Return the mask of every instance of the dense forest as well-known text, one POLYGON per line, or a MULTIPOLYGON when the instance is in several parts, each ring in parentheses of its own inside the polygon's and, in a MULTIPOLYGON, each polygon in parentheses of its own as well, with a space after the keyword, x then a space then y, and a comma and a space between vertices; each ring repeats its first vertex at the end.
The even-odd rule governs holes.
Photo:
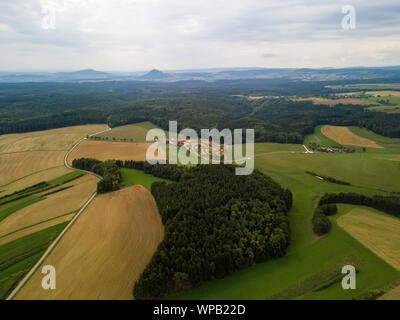
POLYGON ((275 181, 257 171, 248 176, 239 176, 235 175, 233 166, 224 166, 202 165, 185 169, 177 183, 168 184, 155 182, 150 189, 156 200, 165 228, 165 237, 151 261, 135 285, 134 294, 136 299, 147 299, 158 298, 196 286, 209 280, 223 277, 237 270, 268 259, 284 255, 289 242, 289 223, 287 215, 292 203, 291 191, 282 189, 275 181))
POLYGON ((306 134, 313 133, 315 126, 323 124, 355 126, 364 127, 384 136, 393 137, 400 137, 400 114, 388 114, 381 112, 364 111, 364 107, 351 105, 338 105, 333 108, 315 105, 308 101, 295 101, 285 98, 274 98, 258 100, 251 100, 235 95, 248 94, 292 95, 297 94, 324 94, 330 92, 322 82, 262 81, 248 79, 244 81, 223 81, 205 84, 203 82, 189 81, 168 84, 124 82, 116 82, 93 84, 16 84, 0 84, 0 134, 41 130, 67 126, 94 123, 108 123, 111 127, 143 121, 151 121, 164 129, 168 129, 168 121, 177 119, 179 129, 190 128, 197 130, 204 128, 254 128, 256 142, 302 143, 306 134))

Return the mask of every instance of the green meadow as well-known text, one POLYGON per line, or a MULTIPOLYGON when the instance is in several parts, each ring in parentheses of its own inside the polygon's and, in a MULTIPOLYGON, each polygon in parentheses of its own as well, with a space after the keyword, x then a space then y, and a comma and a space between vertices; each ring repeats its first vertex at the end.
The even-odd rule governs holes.
POLYGON ((145 174, 144 172, 139 170, 133 169, 122 168, 121 171, 122 177, 122 181, 123 185, 127 187, 130 186, 134 185, 139 184, 150 190, 153 182, 164 182, 169 183, 172 181, 165 179, 159 178, 149 174, 145 174))

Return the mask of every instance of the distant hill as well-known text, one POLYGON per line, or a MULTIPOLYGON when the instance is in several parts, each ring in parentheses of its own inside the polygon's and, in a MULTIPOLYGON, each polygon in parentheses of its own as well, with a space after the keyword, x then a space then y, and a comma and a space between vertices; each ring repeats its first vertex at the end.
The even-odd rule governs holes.
POLYGON ((146 74, 137 78, 137 79, 144 80, 154 81, 161 80, 167 80, 171 79, 171 80, 175 78, 173 75, 166 73, 163 72, 156 69, 154 69, 152 70, 146 74))

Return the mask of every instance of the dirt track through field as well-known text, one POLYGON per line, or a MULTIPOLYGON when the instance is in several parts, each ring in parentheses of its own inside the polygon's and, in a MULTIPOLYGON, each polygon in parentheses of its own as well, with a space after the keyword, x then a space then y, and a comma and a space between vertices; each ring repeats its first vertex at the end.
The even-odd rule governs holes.
POLYGON ((382 146, 378 145, 375 141, 364 138, 357 135, 350 131, 349 127, 336 126, 326 125, 321 128, 322 135, 323 134, 330 139, 335 141, 342 145, 349 146, 355 146, 373 148, 383 148, 382 146))
POLYGON ((53 265, 57 272, 57 289, 44 291, 41 286, 42 275, 39 268, 17 295, 15 299, 133 299, 132 292, 134 283, 149 262, 157 247, 163 238, 164 230, 155 201, 150 192, 140 185, 128 188, 96 197, 64 236, 55 248, 42 264, 53 265))

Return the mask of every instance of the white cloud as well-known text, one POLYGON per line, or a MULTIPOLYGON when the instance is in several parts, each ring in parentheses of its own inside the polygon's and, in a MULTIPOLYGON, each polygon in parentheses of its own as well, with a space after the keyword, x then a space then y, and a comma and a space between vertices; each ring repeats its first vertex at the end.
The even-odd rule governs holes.
POLYGON ((292 0, 270 1, 249 0, 245 1, 223 0, 112 0, 0 0, 0 58, 4 69, 68 69, 93 68, 108 70, 126 70, 156 68, 166 69, 241 66, 286 67, 306 67, 398 64, 400 22, 398 18, 400 11, 400 3, 396 0, 365 1, 357 0, 352 1, 357 11, 357 29, 345 31, 341 28, 342 6, 349 3, 343 0, 292 0), (44 6, 54 6, 56 10, 56 30, 43 30, 42 23, 44 6))

